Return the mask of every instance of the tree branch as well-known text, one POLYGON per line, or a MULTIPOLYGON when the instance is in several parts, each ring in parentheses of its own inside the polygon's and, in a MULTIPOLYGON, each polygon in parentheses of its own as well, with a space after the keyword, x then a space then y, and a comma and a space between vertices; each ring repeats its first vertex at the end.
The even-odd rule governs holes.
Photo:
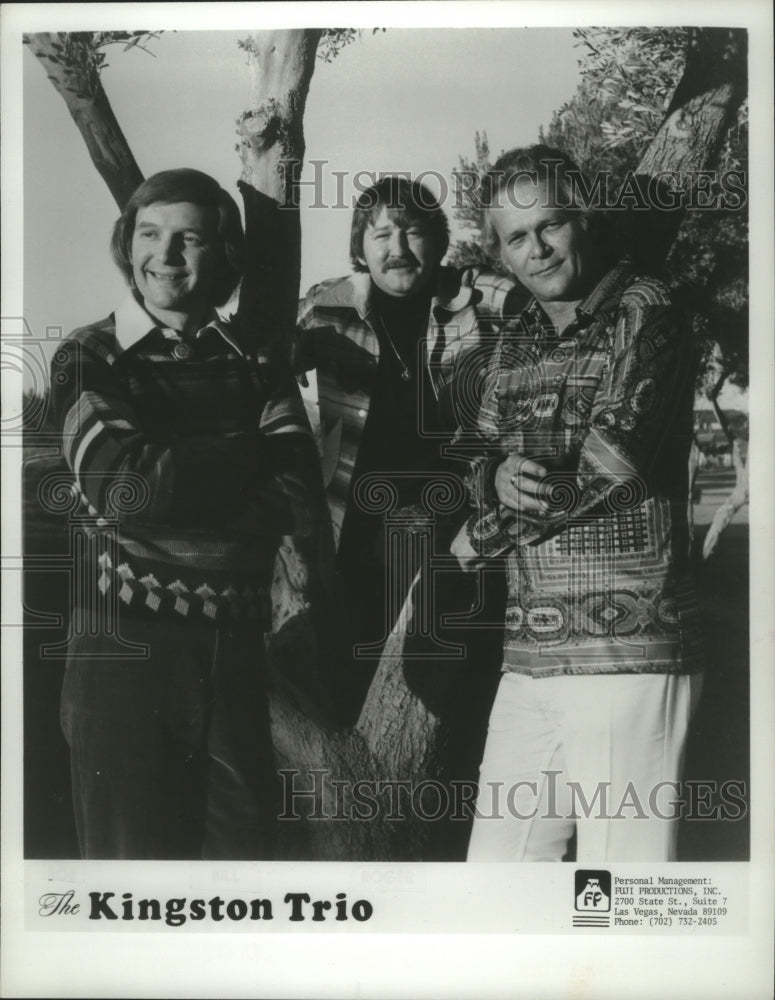
POLYGON ((637 172, 651 175, 658 170, 678 170, 682 172, 704 169, 713 164, 726 134, 745 96, 747 80, 747 35, 745 29, 695 28, 690 33, 684 72, 677 86, 659 131, 641 159, 637 172))
POLYGON ((722 371, 719 375, 707 396, 711 404, 722 429, 731 446, 736 438, 732 430, 727 417, 718 402, 719 395, 728 378, 728 372, 722 371))
POLYGON ((43 67, 49 79, 64 101, 85 142, 92 160, 121 210, 133 192, 144 179, 118 123, 95 68, 82 62, 69 61, 61 55, 67 39, 65 35, 53 33, 38 33, 25 35, 25 40, 43 67))
MULTIPOLYGON (((708 169, 715 163, 727 133, 745 97, 747 81, 747 35, 745 29, 695 28, 690 31, 684 72, 676 88, 664 119, 656 135, 644 153, 635 171, 645 188, 654 181, 655 175, 674 173, 677 177, 674 188, 681 188, 685 177, 691 172, 708 169)), ((625 212, 623 238, 626 246, 633 248, 633 256, 648 269, 662 264, 678 232, 685 213, 684 208, 668 211, 653 208, 647 212, 625 212)), ((663 195, 657 203, 670 203, 663 195)), ((666 182, 662 178, 660 187, 667 188, 666 182)))

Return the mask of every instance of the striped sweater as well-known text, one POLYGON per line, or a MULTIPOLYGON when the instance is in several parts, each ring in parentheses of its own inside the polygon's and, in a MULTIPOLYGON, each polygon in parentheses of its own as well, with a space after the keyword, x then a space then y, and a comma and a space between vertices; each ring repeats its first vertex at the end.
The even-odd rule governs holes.
POLYGON ((52 408, 62 432, 63 452, 82 503, 83 523, 93 542, 85 548, 96 566, 83 567, 81 577, 95 580, 98 590, 88 600, 111 595, 125 608, 139 613, 203 618, 219 623, 247 620, 267 622, 269 589, 279 537, 289 532, 303 533, 307 509, 300 463, 315 461, 314 448, 295 380, 243 350, 233 327, 214 318, 186 344, 171 330, 163 330, 131 295, 107 319, 75 331, 57 350, 51 366, 52 408))
POLYGON ((688 460, 692 428, 693 344, 662 283, 619 266, 607 273, 576 310, 576 319, 559 337, 535 299, 505 326, 485 380, 475 435, 459 434, 460 444, 475 452, 467 482, 475 513, 461 531, 454 549, 459 558, 477 566, 483 557, 505 556, 509 575, 503 669, 536 676, 620 672, 693 672, 702 668, 699 613, 689 573, 687 516, 688 460), (511 452, 542 462, 548 469, 548 510, 545 515, 517 514, 500 505, 494 486, 495 469, 511 452))

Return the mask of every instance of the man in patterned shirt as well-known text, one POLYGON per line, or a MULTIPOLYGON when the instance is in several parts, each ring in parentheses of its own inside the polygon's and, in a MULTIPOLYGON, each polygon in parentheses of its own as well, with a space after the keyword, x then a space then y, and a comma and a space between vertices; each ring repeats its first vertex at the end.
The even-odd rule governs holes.
POLYGON ((240 277, 243 235, 237 204, 211 177, 192 169, 156 173, 133 193, 113 231, 112 253, 131 289, 111 316, 72 333, 52 361, 52 404, 63 435, 63 455, 74 477, 86 539, 80 559, 62 701, 62 724, 71 749, 74 807, 81 851, 85 858, 254 858, 272 856, 274 767, 262 666, 263 634, 268 628, 269 593, 279 539, 292 531, 301 534, 308 500, 300 486, 302 465, 317 460, 295 380, 250 351, 251 331, 221 319, 214 309, 228 301, 240 277))
POLYGON ((692 416, 692 344, 663 283, 613 263, 599 215, 583 206, 583 192, 592 190, 573 163, 560 151, 540 146, 504 153, 489 176, 485 229, 488 244, 533 298, 504 329, 485 379, 477 430, 480 443, 467 480, 475 511, 452 545, 463 566, 474 569, 501 555, 507 560, 508 592, 501 684, 491 713, 468 860, 561 860, 575 828, 578 861, 674 859, 678 816, 675 804, 689 722, 702 686, 697 610, 688 573, 687 468, 692 416))

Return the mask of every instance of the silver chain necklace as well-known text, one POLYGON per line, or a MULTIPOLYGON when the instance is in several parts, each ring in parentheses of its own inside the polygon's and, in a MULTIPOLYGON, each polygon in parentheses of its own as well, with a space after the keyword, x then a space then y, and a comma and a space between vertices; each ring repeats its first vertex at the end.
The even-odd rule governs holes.
POLYGON ((402 369, 400 375, 401 379, 406 382, 411 381, 412 376, 409 368, 405 361, 397 349, 395 344, 388 330, 381 313, 377 312, 377 314, 381 327, 396 358, 402 369))

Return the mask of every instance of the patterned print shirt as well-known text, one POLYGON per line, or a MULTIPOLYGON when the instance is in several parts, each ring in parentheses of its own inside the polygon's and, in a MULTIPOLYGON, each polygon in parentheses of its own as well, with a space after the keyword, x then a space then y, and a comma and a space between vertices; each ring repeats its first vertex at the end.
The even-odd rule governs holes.
POLYGON ((506 324, 486 373, 475 435, 460 433, 460 445, 478 452, 471 463, 467 485, 475 511, 460 536, 474 566, 483 557, 507 556, 508 592, 503 669, 536 676, 624 672, 693 672, 702 668, 697 606, 689 576, 687 515, 688 493, 688 456, 691 442, 693 345, 661 282, 618 266, 609 271, 577 309, 575 321, 558 336, 535 299, 506 324), (545 514, 516 513, 500 505, 494 486, 495 469, 510 452, 535 460, 547 468, 545 514))

